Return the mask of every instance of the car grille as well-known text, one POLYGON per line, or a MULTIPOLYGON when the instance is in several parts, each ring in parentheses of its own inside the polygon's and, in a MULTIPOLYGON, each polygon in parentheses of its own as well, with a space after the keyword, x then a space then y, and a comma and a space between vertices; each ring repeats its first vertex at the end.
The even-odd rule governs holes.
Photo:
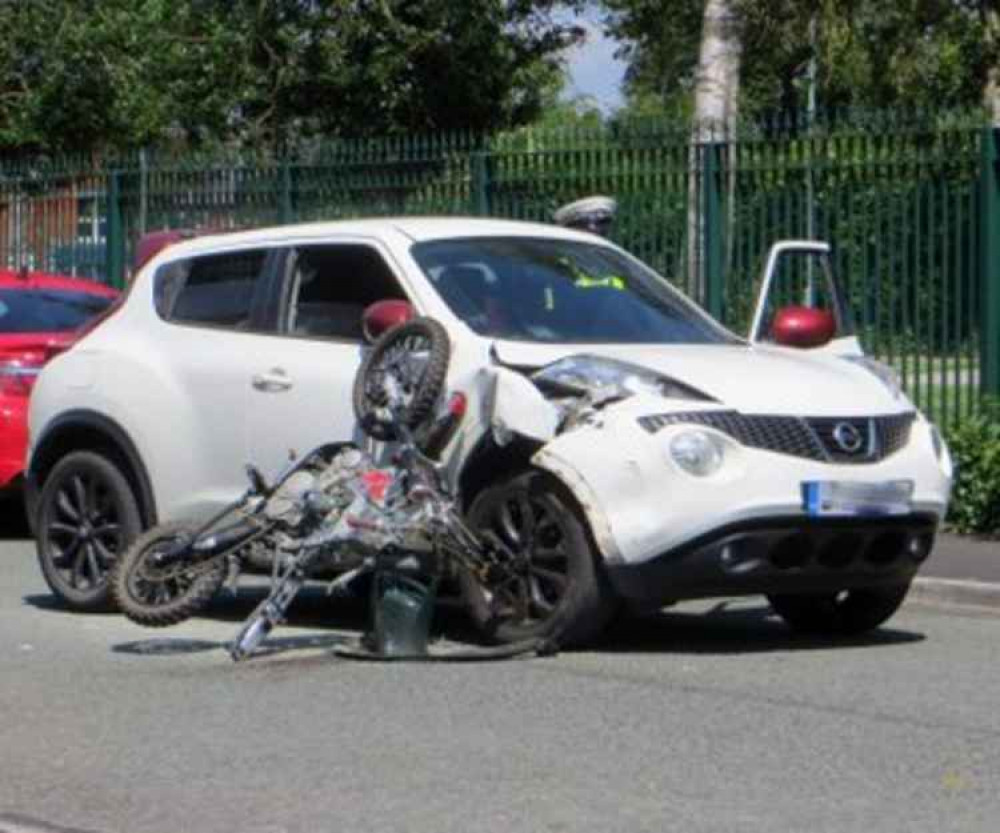
POLYGON ((713 428, 727 434, 746 446, 818 461, 844 463, 872 463, 882 460, 901 449, 907 444, 915 417, 913 413, 868 417, 799 417, 743 414, 735 411, 712 411, 650 415, 638 418, 639 425, 652 434, 665 427, 680 424, 700 425, 713 428))

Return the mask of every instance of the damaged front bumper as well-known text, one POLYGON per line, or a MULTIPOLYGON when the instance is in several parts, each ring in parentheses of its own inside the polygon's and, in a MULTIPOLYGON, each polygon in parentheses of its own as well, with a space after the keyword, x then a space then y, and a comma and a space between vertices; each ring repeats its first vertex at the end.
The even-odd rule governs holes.
POLYGON ((750 447, 719 431, 712 434, 724 451, 722 466, 708 476, 695 476, 678 465, 668 453, 669 441, 691 425, 670 425, 653 433, 642 428, 638 419, 649 412, 648 403, 629 401, 606 409, 594 423, 557 436, 537 451, 532 463, 554 474, 573 492, 589 523, 610 579, 622 597, 651 603, 720 595, 834 591, 843 588, 908 582, 931 551, 937 526, 946 512, 951 483, 951 462, 937 445, 929 423, 917 417, 905 445, 877 462, 859 464, 822 461, 750 447), (805 485, 818 482, 878 485, 896 482, 913 483, 905 509, 831 517, 816 516, 804 501, 805 485))

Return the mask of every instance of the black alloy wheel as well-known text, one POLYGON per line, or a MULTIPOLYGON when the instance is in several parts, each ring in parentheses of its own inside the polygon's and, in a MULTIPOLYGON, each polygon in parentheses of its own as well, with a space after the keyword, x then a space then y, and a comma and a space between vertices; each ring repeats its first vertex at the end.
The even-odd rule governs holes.
POLYGON ((136 499, 128 482, 117 466, 105 456, 90 451, 77 451, 69 454, 57 463, 45 481, 40 498, 37 519, 37 553, 44 578, 55 595, 70 607, 80 610, 104 610, 111 606, 108 578, 111 567, 141 530, 141 522, 136 499))
POLYGON ((549 474, 531 470, 485 490, 475 500, 469 510, 469 523, 483 534, 495 536, 519 560, 514 578, 493 598, 468 575, 462 575, 463 594, 472 617, 489 641, 505 643, 536 637, 550 639, 565 647, 584 644, 598 634, 616 609, 616 602, 599 565, 582 515, 566 489, 549 474))

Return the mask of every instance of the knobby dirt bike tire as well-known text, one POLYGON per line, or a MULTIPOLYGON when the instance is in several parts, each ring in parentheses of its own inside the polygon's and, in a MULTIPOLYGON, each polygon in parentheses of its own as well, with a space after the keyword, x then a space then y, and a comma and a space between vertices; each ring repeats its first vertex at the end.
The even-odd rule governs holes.
POLYGON ((356 417, 363 430, 376 440, 387 441, 397 439, 393 426, 378 419, 376 413, 380 403, 372 401, 369 388, 372 383, 372 375, 390 350, 404 346, 407 339, 420 338, 429 341, 429 357, 412 394, 411 400, 403 414, 403 424, 413 432, 431 416, 444 387, 450 356, 450 342, 445 328, 435 319, 422 317, 413 319, 382 334, 374 343, 365 357, 356 376, 353 391, 353 404, 356 417))
POLYGON ((149 560, 158 547, 175 541, 183 535, 191 535, 192 527, 182 523, 165 523, 151 529, 137 539, 117 562, 111 574, 110 585, 113 598, 126 617, 139 624, 150 627, 165 627, 185 621, 204 609, 223 583, 226 572, 226 564, 221 558, 210 564, 199 565, 197 573, 159 582, 163 591, 171 591, 170 597, 157 599, 148 598, 156 584, 155 573, 149 560), (142 570, 150 570, 148 577, 142 575, 142 570))

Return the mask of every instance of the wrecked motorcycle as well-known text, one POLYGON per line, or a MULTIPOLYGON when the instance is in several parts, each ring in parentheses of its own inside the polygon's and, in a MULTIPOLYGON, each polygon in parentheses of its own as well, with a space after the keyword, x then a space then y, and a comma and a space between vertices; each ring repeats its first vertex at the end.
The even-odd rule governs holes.
POLYGON ((116 564, 110 580, 114 597, 127 618, 153 628, 179 623, 198 613, 225 583, 233 587, 246 564, 270 563, 271 590, 245 622, 229 649, 236 661, 250 656, 279 622, 306 581, 320 572, 335 572, 329 592, 344 591, 361 575, 374 574, 373 591, 381 600, 401 599, 400 605, 378 605, 368 643, 383 655, 420 655, 425 644, 434 587, 443 576, 475 582, 500 616, 517 613, 525 597, 518 590, 522 558, 493 534, 474 530, 466 523, 434 453, 447 443, 464 407, 464 396, 455 393, 440 407, 450 351, 447 333, 434 319, 414 319, 383 334, 372 347, 355 377, 354 408, 363 431, 374 439, 388 444, 390 464, 379 466, 372 455, 350 443, 329 443, 290 463, 272 484, 248 464, 249 487, 238 500, 199 527, 180 523, 162 523, 139 538, 116 564), (407 627, 390 627, 385 617, 411 617, 407 627))

